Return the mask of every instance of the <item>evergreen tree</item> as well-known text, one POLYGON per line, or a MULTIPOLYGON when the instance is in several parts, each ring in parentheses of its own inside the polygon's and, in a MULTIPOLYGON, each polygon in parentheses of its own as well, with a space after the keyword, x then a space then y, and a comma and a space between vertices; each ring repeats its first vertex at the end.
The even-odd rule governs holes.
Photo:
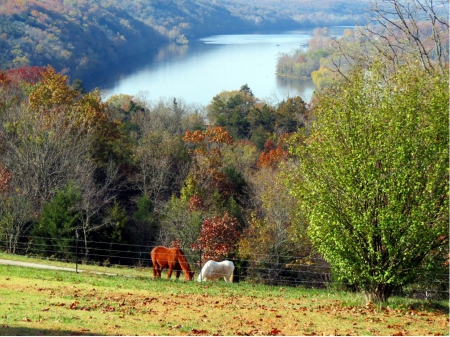
POLYGON ((33 250, 41 254, 49 256, 57 256, 67 259, 71 258, 74 251, 76 234, 75 233, 76 228, 79 223, 79 203, 81 199, 79 190, 70 183, 64 191, 58 191, 53 199, 48 204, 44 205, 40 221, 36 224, 31 233, 33 238, 33 250))

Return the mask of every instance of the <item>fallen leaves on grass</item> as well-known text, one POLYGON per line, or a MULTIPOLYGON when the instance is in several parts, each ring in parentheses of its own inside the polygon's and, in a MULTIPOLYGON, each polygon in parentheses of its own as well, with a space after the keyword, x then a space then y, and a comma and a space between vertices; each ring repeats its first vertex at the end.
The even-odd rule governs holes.
POLYGON ((192 335, 209 335, 209 332, 207 330, 201 329, 200 330, 196 329, 191 329, 191 331, 190 331, 192 335))

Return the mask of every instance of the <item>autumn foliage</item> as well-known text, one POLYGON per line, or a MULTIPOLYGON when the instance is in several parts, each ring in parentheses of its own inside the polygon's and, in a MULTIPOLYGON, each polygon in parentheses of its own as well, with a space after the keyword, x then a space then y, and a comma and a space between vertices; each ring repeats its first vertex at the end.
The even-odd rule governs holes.
POLYGON ((285 137, 282 137, 276 146, 271 139, 267 140, 264 146, 264 150, 261 154, 258 161, 257 166, 261 168, 265 167, 274 169, 278 167, 281 162, 287 160, 289 153, 288 151, 283 149, 283 141, 285 137))
POLYGON ((202 249, 202 261, 213 260, 220 261, 228 256, 236 247, 240 234, 239 230, 240 225, 237 219, 232 217, 226 212, 223 217, 215 216, 216 217, 206 219, 203 223, 199 240, 200 244, 192 244, 192 249, 202 249))
POLYGON ((36 66, 24 66, 20 68, 15 68, 8 70, 5 74, 6 78, 12 83, 16 85, 25 82, 33 85, 39 82, 42 78, 43 73, 45 70, 45 68, 36 66))
POLYGON ((11 173, 8 170, 0 161, 0 193, 3 193, 7 191, 9 187, 9 183, 12 177, 11 173))
POLYGON ((210 127, 205 131, 197 130, 193 132, 187 130, 183 139, 186 142, 194 145, 193 153, 195 162, 195 168, 193 174, 193 179, 197 186, 202 186, 207 189, 216 189, 222 194, 226 195, 230 193, 230 184, 226 176, 222 170, 223 164, 223 152, 222 150, 224 146, 233 144, 233 138, 225 128, 217 126, 215 127, 210 127))

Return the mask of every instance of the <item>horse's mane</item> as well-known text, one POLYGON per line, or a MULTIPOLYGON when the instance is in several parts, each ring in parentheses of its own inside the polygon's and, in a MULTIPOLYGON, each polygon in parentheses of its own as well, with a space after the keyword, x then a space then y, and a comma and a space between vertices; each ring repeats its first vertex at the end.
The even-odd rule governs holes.
POLYGON ((186 258, 182 249, 177 247, 175 247, 171 249, 175 249, 177 257, 179 263, 185 265, 190 272, 190 266, 186 258))

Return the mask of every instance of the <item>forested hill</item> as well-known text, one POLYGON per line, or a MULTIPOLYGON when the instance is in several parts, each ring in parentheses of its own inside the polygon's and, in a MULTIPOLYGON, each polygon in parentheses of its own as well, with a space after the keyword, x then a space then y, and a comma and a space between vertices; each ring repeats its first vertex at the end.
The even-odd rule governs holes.
POLYGON ((91 72, 116 63, 119 59, 151 50, 166 42, 187 43, 189 38, 212 34, 240 32, 258 29, 293 29, 305 26, 353 24, 363 19, 361 8, 365 7, 366 2, 354 3, 348 0, 319 0, 281 1, 269 0, 255 1, 233 0, 94 0, 2 0, 0 7, 0 69, 4 70, 29 65, 43 66, 49 64, 59 71, 65 71, 73 77, 82 77, 91 72))

